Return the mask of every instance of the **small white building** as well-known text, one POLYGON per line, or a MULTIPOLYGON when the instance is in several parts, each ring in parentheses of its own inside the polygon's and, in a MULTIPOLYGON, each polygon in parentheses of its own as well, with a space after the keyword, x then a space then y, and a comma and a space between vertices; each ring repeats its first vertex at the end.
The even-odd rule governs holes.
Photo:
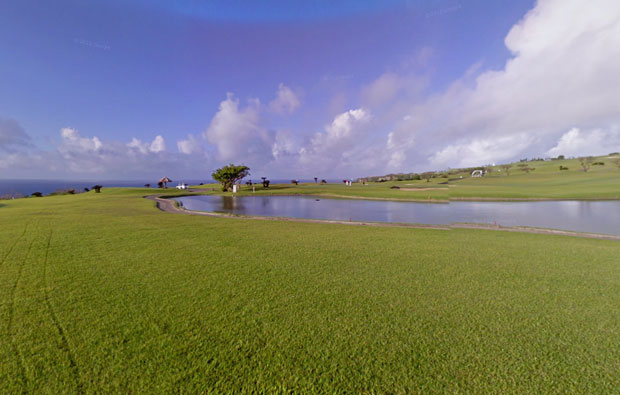
POLYGON ((481 177, 485 174, 483 170, 475 170, 471 173, 471 177, 481 177))
POLYGON ((179 183, 176 187, 176 189, 180 190, 184 190, 188 189, 188 185, 184 183, 179 183))

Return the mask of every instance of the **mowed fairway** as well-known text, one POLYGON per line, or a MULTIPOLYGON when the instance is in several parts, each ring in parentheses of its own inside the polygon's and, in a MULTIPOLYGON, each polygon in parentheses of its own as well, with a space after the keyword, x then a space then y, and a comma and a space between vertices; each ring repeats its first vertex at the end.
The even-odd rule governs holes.
POLYGON ((33 392, 248 392, 253 391, 312 392, 613 392, 620 388, 620 242, 495 231, 388 228, 216 218, 165 213, 141 197, 147 190, 105 189, 100 193, 0 201, 0 393, 33 392))

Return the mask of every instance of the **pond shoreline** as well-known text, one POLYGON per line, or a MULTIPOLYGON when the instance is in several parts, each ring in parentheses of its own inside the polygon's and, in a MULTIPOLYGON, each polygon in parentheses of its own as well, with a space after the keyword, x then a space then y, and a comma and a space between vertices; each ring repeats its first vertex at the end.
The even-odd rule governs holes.
POLYGON ((279 221, 313 223, 335 224, 359 226, 388 227, 400 227, 420 229, 446 230, 459 229, 467 229, 501 231, 540 234, 567 236, 605 240, 620 241, 620 236, 604 234, 581 232, 577 232, 553 229, 518 226, 511 227, 507 226, 479 224, 471 223, 455 223, 448 225, 414 224, 410 223, 391 223, 350 221, 296 218, 290 217, 255 216, 249 215, 240 215, 221 213, 189 210, 177 206, 175 201, 162 197, 165 195, 150 195, 143 197, 156 203, 156 207, 162 211, 170 213, 176 213, 190 215, 197 215, 224 218, 279 221))

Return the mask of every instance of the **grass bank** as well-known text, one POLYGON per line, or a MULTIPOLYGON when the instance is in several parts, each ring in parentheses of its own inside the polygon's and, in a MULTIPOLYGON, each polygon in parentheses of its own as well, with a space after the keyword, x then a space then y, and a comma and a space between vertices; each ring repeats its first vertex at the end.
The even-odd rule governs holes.
POLYGON ((620 342, 620 242, 464 229, 449 230, 356 227, 335 225, 243 220, 170 214, 155 209, 152 201, 140 198, 149 190, 105 189, 98 193, 6 201, 0 209, 0 392, 231 392, 251 391, 320 392, 612 392, 620 386, 620 363, 615 352, 620 342))

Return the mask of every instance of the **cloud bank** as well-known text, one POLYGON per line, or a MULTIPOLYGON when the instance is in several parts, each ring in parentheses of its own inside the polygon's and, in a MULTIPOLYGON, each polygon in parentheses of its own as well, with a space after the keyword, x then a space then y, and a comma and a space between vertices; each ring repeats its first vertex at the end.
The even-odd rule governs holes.
MULTIPOLYGON (((620 81, 616 76, 620 66, 620 3, 612 0, 598 0, 586 3, 578 0, 542 0, 506 35, 505 44, 512 54, 502 70, 485 71, 474 77, 468 74, 451 85, 446 91, 419 102, 412 103, 406 118, 397 124, 391 139, 393 155, 407 157, 401 162, 413 164, 428 151, 428 162, 435 166, 459 166, 514 159, 520 155, 558 152, 566 146, 566 131, 574 128, 588 130, 598 129, 611 142, 617 142, 619 121, 620 81), (420 151, 419 145, 429 148, 420 151)), ((616 147, 601 148, 604 152, 616 147)))

